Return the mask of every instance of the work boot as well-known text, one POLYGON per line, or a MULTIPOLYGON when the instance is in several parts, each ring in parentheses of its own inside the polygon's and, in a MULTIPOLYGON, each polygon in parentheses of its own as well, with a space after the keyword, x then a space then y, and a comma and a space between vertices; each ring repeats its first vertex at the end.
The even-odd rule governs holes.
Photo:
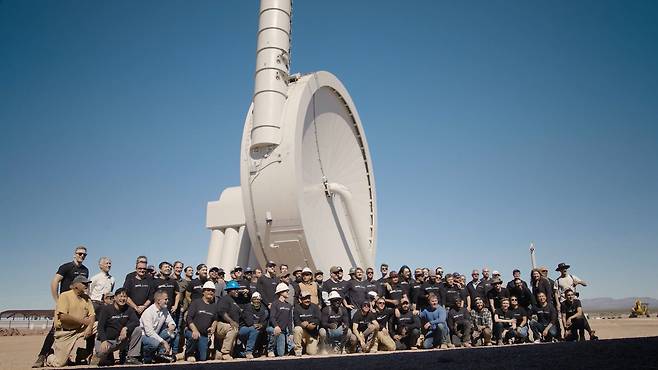
POLYGON ((254 357, 252 353, 251 352, 247 352, 245 355, 245 358, 248 359, 253 359, 254 357))
POLYGON ((143 364, 141 360, 136 357, 127 357, 124 363, 124 364, 129 365, 141 365, 143 364))
POLYGON ((45 362, 46 360, 46 356, 42 355, 38 355, 38 356, 35 362, 33 363, 32 368, 39 368, 44 367, 45 362))

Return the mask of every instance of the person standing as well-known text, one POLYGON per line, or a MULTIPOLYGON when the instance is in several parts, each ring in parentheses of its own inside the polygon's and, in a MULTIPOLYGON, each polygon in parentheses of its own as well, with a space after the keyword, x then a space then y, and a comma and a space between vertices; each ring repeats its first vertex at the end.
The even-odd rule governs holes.
POLYGON ((330 269, 330 278, 323 283, 323 290, 329 294, 333 291, 335 291, 339 293, 341 297, 345 300, 347 291, 347 281, 343 280, 343 271, 342 267, 338 266, 332 266, 330 269))
POLYGON ((271 307, 272 303, 277 300, 276 294, 276 290, 278 282, 276 275, 276 265, 273 261, 269 261, 266 265, 266 271, 258 278, 257 285, 257 290, 262 296, 263 303, 267 305, 272 313, 271 307))
POLYGON ((113 291, 115 282, 115 278, 109 274, 111 268, 112 262, 109 257, 101 257, 98 263, 100 271, 90 279, 91 281, 89 289, 89 295, 95 310, 98 312, 98 309, 104 304, 102 302, 104 294, 113 291))
POLYGON ((489 308, 493 311, 502 307, 501 303, 503 299, 509 299, 510 295, 506 288, 502 288, 502 280, 497 278, 492 280, 493 288, 487 294, 487 299, 489 303, 489 308))
MULTIPOLYGON (((196 268, 196 273, 198 277, 190 281, 187 287, 186 295, 190 297, 189 298, 190 302, 200 298, 203 296, 203 287, 206 281, 209 281, 208 276, 208 267, 204 264, 198 264, 196 268)), ((217 281, 213 281, 217 289, 218 285, 221 286, 217 281)), ((219 294, 215 291, 216 299, 219 294)))
POLYGON ((466 302, 468 307, 468 297, 466 289, 460 287, 454 283, 455 275, 459 275, 458 273, 446 275, 445 282, 441 287, 440 292, 440 303, 447 308, 454 307, 456 301, 459 298, 466 302))
POLYGON ((310 294, 311 298, 311 303, 318 305, 322 304, 321 303, 321 292, 317 284, 313 279, 313 273, 310 268, 304 267, 301 272, 301 280, 297 286, 301 297, 301 295, 306 293, 310 294))
MULTIPOLYGON (((53 300, 57 304, 59 295, 71 289, 71 285, 74 279, 78 276, 89 277, 89 272, 87 267, 83 263, 87 255, 87 248, 84 246, 79 246, 74 249, 72 262, 61 264, 50 283, 50 289, 53 300)), ((53 325, 45 338, 41 349, 36 360, 32 366, 34 368, 39 368, 44 366, 47 357, 52 348, 55 340, 55 326, 53 325)))
POLYGON ((128 305, 134 309, 139 317, 144 311, 151 305, 153 293, 153 284, 151 276, 147 272, 147 264, 144 262, 138 262, 136 265, 136 273, 134 277, 125 281, 123 288, 125 289, 128 296, 128 305))
POLYGON ((93 348, 93 330, 95 319, 95 312, 92 304, 87 294, 88 286, 90 282, 84 275, 77 275, 70 284, 70 289, 60 294, 57 300, 54 318, 55 331, 53 348, 55 352, 47 357, 45 365, 51 367, 63 367, 70 361, 75 364, 86 364, 84 361, 90 356, 93 348))
POLYGON ((361 306, 364 301, 368 301, 368 294, 366 288, 366 283, 363 279, 363 269, 360 267, 355 267, 354 278, 346 282, 347 284, 346 295, 344 301, 345 306, 353 312, 356 312, 357 308, 361 306))
POLYGON ((404 297, 404 292, 399 282, 399 274, 395 271, 390 272, 388 281, 384 285, 384 296, 388 307, 394 309, 399 306, 401 301, 404 297))
POLYGON ((143 363, 139 360, 141 353, 141 348, 142 332, 139 328, 139 318, 133 309, 127 305, 127 295, 125 289, 119 288, 115 293, 115 300, 113 304, 102 307, 98 315, 98 321, 96 343, 95 347, 97 355, 99 359, 99 366, 105 366, 114 365, 114 360, 113 353, 118 350, 120 353, 121 362, 130 365, 139 365, 143 363))
POLYGON ((549 305, 555 306, 553 287, 547 278, 543 277, 539 269, 533 269, 531 273, 531 287, 533 295, 538 302, 538 297, 540 293, 544 293, 546 299, 549 305))
POLYGON ((225 280, 225 271, 221 268, 217 267, 213 267, 208 270, 207 266, 203 265, 200 270, 197 265, 197 273, 199 276, 199 282, 203 281, 201 285, 202 287, 204 283, 208 279, 214 283, 216 289, 215 293, 218 300, 225 294, 226 281, 225 280), (204 275, 204 267, 207 272, 204 275))

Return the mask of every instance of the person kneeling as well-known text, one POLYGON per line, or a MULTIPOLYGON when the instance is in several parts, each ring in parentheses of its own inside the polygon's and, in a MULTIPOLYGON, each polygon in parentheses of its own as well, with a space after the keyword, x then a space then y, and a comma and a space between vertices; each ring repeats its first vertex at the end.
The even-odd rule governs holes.
MULTIPOLYGON (((362 352, 366 353, 373 352, 377 352, 377 335, 379 327, 375 316, 371 311, 370 303, 367 300, 361 303, 361 308, 354 315, 352 319, 352 332, 356 337, 359 345, 362 352)), ((358 348, 354 348, 354 352, 358 352, 358 348)))
POLYGON ((547 301, 546 293, 540 292, 537 294, 538 305, 532 308, 532 319, 530 322, 530 326, 534 334, 535 342, 549 342, 558 337, 558 331, 557 312, 554 306, 547 301))
POLYGON ((232 355, 239 329, 239 322, 241 313, 241 309, 235 301, 239 294, 240 287, 236 280, 231 280, 226 285, 224 290, 228 293, 220 298, 217 306, 218 314, 218 321, 216 325, 216 332, 214 344, 216 352, 215 357, 216 360, 233 360, 232 355))
POLYGON ((492 321, 491 312, 484 305, 484 301, 479 297, 475 297, 475 308, 471 312, 471 316, 473 325, 472 340, 472 344, 478 346, 481 339, 484 346, 490 346, 492 337, 492 321))
POLYGON ((216 331, 216 323, 218 315, 214 298, 216 289, 215 284, 211 281, 206 281, 202 287, 202 297, 194 300, 188 307, 186 320, 187 326, 185 332, 186 344, 185 357, 188 362, 204 361, 208 358, 209 336, 216 331))
POLYGON ((410 308, 409 300, 405 296, 401 299, 400 306, 395 311, 394 328, 395 326, 395 334, 393 338, 396 343, 396 349, 401 350, 410 349, 414 350, 418 348, 418 342, 420 335, 420 318, 410 308))
POLYGON ((308 291, 302 291, 300 296, 299 301, 294 310, 294 326, 293 330, 294 350, 296 356, 301 356, 303 351, 309 355, 314 355, 318 353, 319 333, 319 326, 321 318, 320 310, 318 306, 311 302, 311 293, 308 291))
POLYGON ((142 332, 139 326, 139 319, 134 309, 127 304, 127 294, 125 289, 119 288, 114 295, 114 302, 100 308, 97 330, 98 332, 95 345, 96 355, 99 359, 99 366, 107 366, 114 365, 114 360, 113 353, 119 349, 120 352, 121 363, 137 365, 142 363, 139 359, 141 353, 142 332))
POLYGON ((149 363, 153 361, 160 363, 175 362, 176 358, 172 353, 172 347, 178 339, 178 335, 175 322, 169 312, 168 307, 168 295, 166 291, 162 290, 157 290, 154 295, 154 303, 143 311, 140 321, 140 325, 143 332, 142 341, 142 347, 143 359, 145 363, 149 363))
POLYGON ((470 313, 464 306, 464 302, 461 298, 457 298, 453 306, 449 311, 447 321, 452 333, 453 343, 461 343, 461 346, 466 347, 471 347, 471 337, 472 325, 470 313))
POLYGON ((269 312, 266 307, 262 304, 262 298, 259 292, 254 292, 251 298, 251 302, 243 311, 241 317, 239 333, 238 335, 242 343, 245 344, 245 352, 241 355, 248 359, 252 359, 254 356, 254 352, 260 339, 266 337, 266 330, 269 317, 269 312))
POLYGON ((566 300, 561 305, 561 314, 563 326, 565 330, 565 340, 570 341, 581 340, 581 341, 585 340, 584 332, 586 328, 585 319, 580 300, 577 299, 573 290, 567 289, 565 293, 566 300))
POLYGON ((440 304, 437 296, 432 293, 428 295, 429 306, 422 311, 420 315, 422 321, 424 322, 423 327, 424 335, 423 348, 427 349, 439 347, 444 348, 451 347, 448 326, 446 321, 447 315, 445 308, 440 304))

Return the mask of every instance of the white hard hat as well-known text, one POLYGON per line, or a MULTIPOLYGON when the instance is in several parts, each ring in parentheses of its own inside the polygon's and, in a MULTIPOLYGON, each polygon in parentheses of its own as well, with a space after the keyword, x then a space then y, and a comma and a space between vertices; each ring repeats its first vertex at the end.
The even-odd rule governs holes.
POLYGON ((341 299, 341 298, 340 294, 336 291, 331 291, 328 297, 329 300, 336 299, 341 299))
POLYGON ((284 283, 279 283, 276 287, 275 293, 277 294, 284 291, 288 291, 289 289, 288 285, 284 283))
POLYGON ((211 281, 206 281, 203 285, 202 289, 209 289, 216 290, 216 288, 215 284, 211 281))
POLYGON ((262 299, 261 294, 257 291, 253 293, 251 297, 253 299, 262 299))
POLYGON ((310 268, 306 267, 304 267, 302 271, 302 274, 306 274, 307 273, 312 274, 312 270, 310 268))

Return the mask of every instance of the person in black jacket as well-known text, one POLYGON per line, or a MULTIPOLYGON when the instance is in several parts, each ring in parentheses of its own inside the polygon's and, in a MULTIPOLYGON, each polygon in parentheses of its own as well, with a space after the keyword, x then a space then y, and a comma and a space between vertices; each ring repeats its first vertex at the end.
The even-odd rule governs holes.
POLYGON ((125 289, 121 288, 115 292, 115 299, 113 304, 101 307, 99 315, 95 345, 96 356, 99 358, 99 366, 106 366, 114 365, 114 361, 113 352, 119 350, 120 354, 121 363, 132 364, 142 364, 139 359, 141 348, 142 331, 139 328, 139 319, 134 309, 127 305, 127 295, 125 289))
POLYGON ((519 278, 515 278, 513 281, 514 284, 511 289, 508 289, 510 296, 515 296, 518 300, 518 305, 526 310, 530 310, 530 308, 535 306, 536 302, 535 297, 527 286, 525 286, 523 281, 519 278))
POLYGON ((294 327, 293 331, 294 351, 296 356, 301 356, 303 351, 310 355, 314 355, 318 353, 319 334, 321 315, 319 306, 311 302, 311 294, 308 290, 301 293, 298 304, 294 307, 293 316, 294 327))
POLYGON ((420 330, 421 324, 419 316, 414 314, 414 313, 410 308, 410 301, 405 297, 403 297, 398 308, 395 311, 394 325, 395 329, 395 333, 393 337, 396 343, 396 349, 400 350, 409 349, 417 349, 417 343, 420 336, 420 330))
POLYGON ((241 315, 240 322, 239 336, 240 340, 245 346, 245 350, 243 354, 245 358, 250 359, 254 357, 254 353, 258 347, 259 341, 262 342, 266 335, 266 330, 269 317, 269 311, 262 303, 262 299, 259 292, 253 292, 251 299, 251 303, 245 307, 241 315))

